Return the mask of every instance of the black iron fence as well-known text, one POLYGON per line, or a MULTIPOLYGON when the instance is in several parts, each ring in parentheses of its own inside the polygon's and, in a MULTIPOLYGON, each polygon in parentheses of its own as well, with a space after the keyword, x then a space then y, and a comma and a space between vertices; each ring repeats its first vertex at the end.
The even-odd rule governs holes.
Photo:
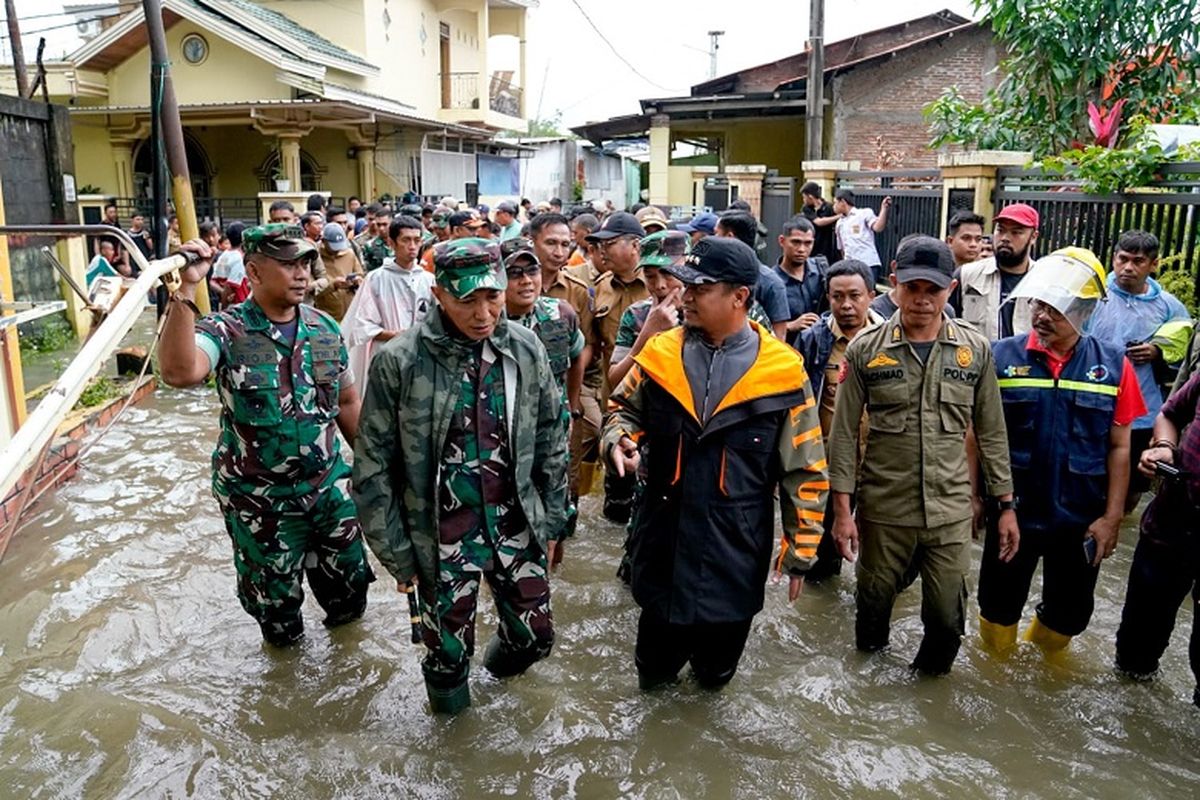
POLYGON ((884 197, 892 198, 886 226, 875 238, 877 251, 884 264, 888 264, 894 256, 898 243, 909 234, 918 233, 939 236, 942 222, 942 176, 938 169, 913 169, 884 171, 844 171, 837 174, 837 188, 848 188, 854 192, 856 205, 862 208, 871 208, 877 213, 881 210, 884 197))
POLYGON ((1101 195, 1085 194, 1078 181, 1037 171, 1009 168, 999 169, 994 200, 996 211, 1016 201, 1036 208, 1040 217, 1038 253, 1044 254, 1059 248, 1074 245, 1089 248, 1108 265, 1113 248, 1122 231, 1140 229, 1154 234, 1160 241, 1160 262, 1165 270, 1184 270, 1195 275, 1200 258, 1195 249, 1200 235, 1200 163, 1163 164, 1159 179, 1149 186, 1123 194, 1101 195))

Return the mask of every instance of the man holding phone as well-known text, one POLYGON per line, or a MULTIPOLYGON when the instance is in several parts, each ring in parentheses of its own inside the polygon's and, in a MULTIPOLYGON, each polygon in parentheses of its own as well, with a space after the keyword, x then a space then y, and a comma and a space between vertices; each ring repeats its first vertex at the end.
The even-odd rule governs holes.
POLYGON ((993 349, 1007 427, 1018 522, 1022 533, 1021 548, 1009 562, 995 557, 1000 545, 994 519, 990 519, 979 579, 980 633, 985 645, 1001 655, 1016 643, 1017 629, 1039 559, 1043 566, 1043 596, 1026 637, 1049 653, 1060 651, 1089 624, 1094 605, 1094 589, 1101 561, 1114 551, 1128 486, 1130 423, 1146 411, 1133 367, 1121 347, 1080 333, 1107 293, 1103 266, 1089 250, 1067 247, 1035 262, 1007 301, 1030 305, 1031 332, 998 340, 993 349))

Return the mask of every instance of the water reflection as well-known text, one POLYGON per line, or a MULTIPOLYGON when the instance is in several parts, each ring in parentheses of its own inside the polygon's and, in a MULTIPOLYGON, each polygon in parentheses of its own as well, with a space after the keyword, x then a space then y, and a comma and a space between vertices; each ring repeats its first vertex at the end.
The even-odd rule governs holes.
MULTIPOLYGON (((1109 670, 1133 531, 1102 571, 1095 621, 1062 662, 1048 665, 1030 648, 1001 663, 983 655, 970 638, 950 679, 915 678, 905 666, 920 639, 919 591, 907 591, 898 602, 893 653, 865 656, 853 650, 853 578, 848 574, 786 606, 783 586, 773 587, 749 642, 739 675, 722 693, 708 693, 689 681, 648 696, 638 692, 631 658, 637 608, 612 576, 622 533, 600 520, 596 504, 584 501, 584 522, 554 583, 558 641, 553 656, 522 677, 500 682, 478 668, 472 678, 475 706, 456 720, 428 716, 415 647, 408 643, 405 600, 382 580, 373 585, 364 622, 328 633, 313 600, 306 601, 310 637, 292 652, 269 652, 236 601, 229 545, 207 487, 216 405, 207 391, 164 392, 130 414, 90 456, 78 479, 42 502, 0 566, 0 796, 25 797, 617 797, 1129 797, 1194 797, 1200 772, 1200 713, 1188 704, 1193 684, 1185 657, 1191 610, 1184 608, 1159 683, 1126 685, 1109 670)), ((489 604, 480 604, 481 644, 495 628, 489 604)))

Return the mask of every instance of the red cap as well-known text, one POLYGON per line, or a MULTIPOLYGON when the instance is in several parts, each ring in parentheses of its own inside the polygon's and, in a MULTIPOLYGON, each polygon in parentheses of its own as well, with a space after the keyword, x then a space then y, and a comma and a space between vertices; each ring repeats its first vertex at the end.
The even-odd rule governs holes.
POLYGON ((1005 207, 994 217, 994 221, 1008 220, 1029 228, 1037 229, 1039 225, 1039 214, 1032 206, 1022 203, 1014 203, 1005 207))

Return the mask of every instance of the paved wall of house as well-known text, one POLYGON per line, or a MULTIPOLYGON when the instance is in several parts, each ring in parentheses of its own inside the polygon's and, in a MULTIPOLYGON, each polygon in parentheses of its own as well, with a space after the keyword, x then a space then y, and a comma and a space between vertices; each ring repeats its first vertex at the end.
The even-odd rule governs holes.
MULTIPOLYGON (((75 202, 67 203, 64 196, 63 173, 71 173, 71 134, 66 108, 0 95, 0 177, 2 181, 5 219, 8 224, 44 224, 75 219, 75 202)), ((56 272, 40 254, 42 245, 53 245, 53 238, 16 236, 8 239, 14 296, 18 300, 61 300, 56 272)))
POLYGON ((929 129, 922 115, 922 107, 938 97, 945 88, 957 85, 965 98, 978 101, 997 80, 996 67, 999 53, 988 30, 974 29, 935 43, 931 43, 877 64, 857 68, 834 79, 832 158, 861 161, 864 170, 884 166, 914 168, 936 166, 937 152, 928 149, 929 129), (893 154, 901 163, 878 164, 880 149, 893 154))

